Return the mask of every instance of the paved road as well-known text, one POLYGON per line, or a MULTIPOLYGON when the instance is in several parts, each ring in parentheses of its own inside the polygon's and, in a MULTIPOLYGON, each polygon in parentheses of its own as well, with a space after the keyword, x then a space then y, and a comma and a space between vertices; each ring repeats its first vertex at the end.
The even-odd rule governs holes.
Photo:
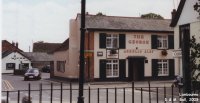
MULTIPOLYGON (((2 89, 4 90, 15 91, 17 92, 10 92, 9 95, 10 99, 12 102, 10 103, 17 103, 17 94, 18 96, 17 90, 28 90, 28 84, 31 83, 31 90, 39 90, 39 84, 42 83, 43 85, 43 90, 42 92, 36 91, 31 91, 31 95, 33 102, 34 103, 39 103, 40 97, 40 93, 42 93, 42 98, 41 98, 45 103, 50 101, 52 96, 53 103, 59 103, 61 95, 60 86, 60 81, 56 80, 49 79, 49 73, 43 73, 42 75, 42 79, 37 81, 24 81, 22 76, 6 75, 2 75, 2 89), (53 90, 52 94, 50 89, 51 87, 51 83, 53 83, 53 90)), ((86 88, 84 89, 88 89, 89 85, 91 87, 90 96, 91 103, 97 103, 98 97, 98 95, 97 88, 101 88, 99 92, 99 103, 106 103, 107 97, 107 92, 108 94, 108 99, 109 103, 114 103, 115 101, 115 91, 113 88, 117 87, 117 103, 123 103, 124 99, 124 93, 125 95, 125 103, 132 103, 132 94, 131 83, 125 82, 112 82, 93 82, 91 83, 86 83, 84 87, 86 88), (107 91, 106 88, 112 88, 107 91), (127 87, 129 88, 124 89, 122 88, 127 87)), ((143 88, 142 96, 141 93, 141 88, 135 88, 134 92, 135 96, 134 94, 135 103, 140 103, 142 99, 144 103, 149 103, 149 95, 148 88, 143 88)), ((70 103, 70 89, 69 91, 70 86, 68 82, 64 81, 62 94, 63 100, 64 103, 70 103)), ((76 103, 78 95, 78 84, 73 82, 72 87, 72 93, 71 97, 72 103, 76 103)), ((170 87, 171 85, 171 81, 155 81, 157 82, 152 82, 151 85, 153 87, 165 87, 163 86, 170 87)), ((159 103, 163 103, 165 98, 164 97, 164 92, 163 88, 159 88, 158 91, 158 101, 159 103)), ((157 103, 157 98, 156 89, 151 88, 153 89, 150 90, 155 92, 151 92, 151 96, 152 102, 150 103, 157 103)), ((134 87, 148 87, 148 83, 146 82, 136 82, 134 87)), ((172 97, 171 88, 167 88, 166 91, 166 96, 168 100, 172 97)), ((85 103, 88 103, 89 97, 89 92, 90 91, 86 90, 84 91, 85 103)), ((20 101, 24 95, 28 94, 28 91, 20 91, 20 101)), ((174 92, 175 96, 174 97, 178 100, 179 98, 177 92, 174 92)), ((5 96, 7 95, 6 92, 3 92, 2 95, 5 96)), ((177 89, 174 90, 177 91, 177 89)))

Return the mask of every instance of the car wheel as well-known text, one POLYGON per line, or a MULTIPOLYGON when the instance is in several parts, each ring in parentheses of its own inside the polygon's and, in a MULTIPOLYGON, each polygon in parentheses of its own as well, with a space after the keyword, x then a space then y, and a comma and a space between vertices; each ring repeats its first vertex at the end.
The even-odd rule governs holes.
POLYGON ((40 80, 41 78, 42 77, 37 77, 37 80, 40 80))

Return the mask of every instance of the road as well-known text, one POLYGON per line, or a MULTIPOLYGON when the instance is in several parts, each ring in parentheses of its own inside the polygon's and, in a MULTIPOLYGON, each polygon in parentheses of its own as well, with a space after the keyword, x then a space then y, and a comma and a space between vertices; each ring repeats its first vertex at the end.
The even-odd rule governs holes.
MULTIPOLYGON (((31 91, 31 95, 32 99, 34 102, 32 103, 39 103, 40 99, 45 103, 45 101, 49 103, 51 99, 51 95, 52 97, 52 101, 54 101, 54 103, 60 103, 61 95, 61 89, 60 82, 49 79, 49 73, 44 73, 42 74, 42 78, 41 80, 31 81, 24 81, 22 76, 6 75, 2 75, 2 90, 5 91, 16 91, 14 92, 9 92, 9 98, 11 102, 12 103, 17 103, 18 91, 18 90, 22 90, 20 92, 20 99, 21 101, 23 96, 28 94, 28 85, 30 82, 31 86, 31 90, 37 90, 35 91, 31 91), (40 92, 39 91, 40 83, 42 83, 42 88, 43 88, 42 92, 40 92), (51 83, 53 83, 53 89, 54 89, 51 93, 50 87, 51 89, 51 83), (42 94, 42 97, 40 98, 40 93, 42 94)), ((88 90, 84 90, 85 103, 88 103, 89 98, 90 96, 90 101, 90 103, 97 103, 98 97, 98 95, 97 88, 101 88, 99 91, 99 103, 106 103, 106 99, 110 103, 115 103, 115 89, 113 88, 117 87, 116 96, 117 103, 123 103, 125 99, 125 103, 132 103, 132 94, 131 83, 124 82, 120 83, 110 83, 106 82, 109 84, 104 83, 100 83, 96 82, 98 83, 85 83, 84 88, 88 90), (89 97, 89 93, 88 89, 89 85, 91 89, 90 91, 90 95, 89 97), (107 92, 106 88, 110 88, 107 92), (127 87, 124 89, 122 88, 127 87)), ((64 103, 70 103, 70 92, 71 94, 71 99, 72 103, 76 103, 78 95, 78 84, 73 82, 72 87, 72 91, 69 90, 70 86, 68 82, 64 82, 63 84, 62 99, 64 103)), ((143 88, 143 91, 141 95, 141 88, 135 88, 134 91, 134 98, 136 103, 140 103, 142 99, 143 103, 149 103, 149 95, 148 88, 143 88)), ((164 92, 163 88, 159 88, 158 91, 158 96, 156 93, 156 89, 150 89, 155 92, 151 92, 151 103, 157 103, 157 95, 158 97, 158 101, 159 103, 163 103, 165 98, 164 97, 164 92)), ((160 87, 164 87, 164 85, 168 87, 172 84, 171 83, 153 82, 155 83, 151 83, 153 87, 159 86, 160 87)), ((138 82, 134 84, 137 87, 146 87, 149 85, 145 82, 138 82)), ((166 96, 168 100, 172 97, 171 88, 167 88, 166 91, 166 96)), ((177 100, 177 102, 179 98, 177 92, 174 92, 175 96, 174 96, 177 100)), ((4 97, 8 94, 6 92, 1 92, 4 97)))

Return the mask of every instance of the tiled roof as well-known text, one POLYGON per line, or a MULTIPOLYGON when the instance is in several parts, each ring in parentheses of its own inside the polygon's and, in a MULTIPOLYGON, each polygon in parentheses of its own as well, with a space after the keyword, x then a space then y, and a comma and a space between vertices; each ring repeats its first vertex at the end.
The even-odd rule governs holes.
MULTIPOLYGON (((109 16, 99 15, 101 16, 95 15, 86 15, 86 28, 89 29, 95 29, 99 30, 103 29, 110 30, 116 30, 139 31, 169 31, 173 32, 173 29, 169 26, 171 21, 170 19, 146 19, 138 17, 125 17, 113 16, 109 16)), ((80 14, 79 13, 77 18, 81 19, 80 18, 80 14)))
POLYGON ((69 49, 69 38, 67 39, 56 49, 54 50, 57 51, 64 51, 69 49))
POLYGON ((33 52, 46 52, 47 53, 52 51, 59 47, 61 44, 62 43, 34 43, 33 46, 33 52))
POLYGON ((53 61, 53 59, 52 55, 46 53, 38 52, 23 52, 23 54, 31 59, 31 61, 53 61))
POLYGON ((13 52, 11 51, 15 51, 24 52, 22 50, 15 46, 15 44, 12 44, 6 40, 2 40, 2 52, 8 51, 13 52))

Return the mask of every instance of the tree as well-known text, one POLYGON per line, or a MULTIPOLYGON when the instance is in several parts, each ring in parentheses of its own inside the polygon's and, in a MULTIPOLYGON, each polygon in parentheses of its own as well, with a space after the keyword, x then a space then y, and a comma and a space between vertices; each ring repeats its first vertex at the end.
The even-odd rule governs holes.
POLYGON ((100 16, 104 16, 106 15, 101 12, 99 12, 95 15, 100 16))
POLYGON ((192 77, 193 75, 192 79, 195 81, 199 81, 198 80, 200 77, 200 43, 197 43, 196 40, 195 36, 192 36, 191 40, 190 41, 190 50, 191 48, 190 52, 191 50, 190 55, 190 65, 192 72, 192 77))
POLYGON ((164 19, 161 15, 153 13, 147 13, 149 14, 145 14, 141 15, 141 18, 154 19, 164 19))

